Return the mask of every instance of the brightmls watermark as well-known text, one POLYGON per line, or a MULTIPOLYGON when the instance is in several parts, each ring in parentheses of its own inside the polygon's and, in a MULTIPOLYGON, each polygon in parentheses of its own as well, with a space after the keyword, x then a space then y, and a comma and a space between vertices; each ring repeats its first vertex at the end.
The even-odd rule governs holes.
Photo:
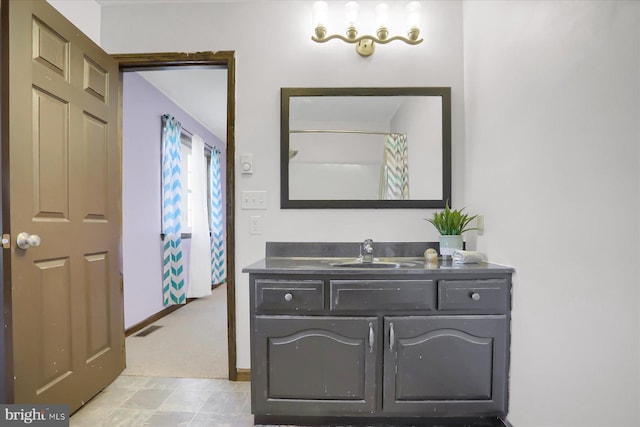
POLYGON ((68 405, 36 405, 14 404, 0 404, 0 426, 23 426, 27 425, 41 427, 69 427, 69 410, 68 405))

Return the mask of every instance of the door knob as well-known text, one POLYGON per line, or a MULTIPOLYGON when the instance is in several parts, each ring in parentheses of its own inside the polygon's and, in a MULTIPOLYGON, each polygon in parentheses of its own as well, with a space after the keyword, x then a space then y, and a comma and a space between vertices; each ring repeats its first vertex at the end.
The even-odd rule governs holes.
POLYGON ((41 238, 36 234, 31 235, 25 232, 22 232, 17 235, 17 246, 21 249, 27 250, 30 247, 35 247, 39 246, 41 242, 41 238))

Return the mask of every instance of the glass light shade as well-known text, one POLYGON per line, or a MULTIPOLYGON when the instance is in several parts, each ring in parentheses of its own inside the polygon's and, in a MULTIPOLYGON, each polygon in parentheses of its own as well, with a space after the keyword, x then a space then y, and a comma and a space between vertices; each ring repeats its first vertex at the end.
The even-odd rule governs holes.
POLYGON ((313 26, 315 28, 319 26, 326 27, 328 15, 328 5, 326 1, 316 1, 313 5, 313 10, 312 14, 313 26))
POLYGON ((406 9, 406 24, 408 29, 419 29, 421 7, 420 3, 416 1, 412 1, 407 4, 406 9))
POLYGON ((357 19, 359 6, 357 2, 353 1, 348 1, 345 6, 345 16, 346 24, 347 28, 352 27, 356 27, 356 23, 357 19))
POLYGON ((376 6, 376 17, 378 28, 383 27, 388 28, 389 20, 389 6, 385 3, 381 3, 376 6))

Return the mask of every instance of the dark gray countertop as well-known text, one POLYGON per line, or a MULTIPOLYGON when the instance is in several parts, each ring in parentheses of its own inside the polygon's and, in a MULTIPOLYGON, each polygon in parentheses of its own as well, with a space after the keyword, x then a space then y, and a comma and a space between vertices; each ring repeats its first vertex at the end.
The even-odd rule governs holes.
POLYGON ((496 264, 487 263, 459 264, 440 260, 436 263, 428 263, 422 258, 399 257, 395 258, 379 258, 379 261, 405 263, 413 265, 394 268, 337 267, 330 264, 353 261, 355 258, 337 258, 323 257, 319 258, 309 257, 268 257, 243 268, 242 272, 246 273, 305 274, 345 274, 349 275, 358 274, 373 274, 371 273, 402 275, 408 274, 431 273, 448 274, 446 273, 460 274, 481 272, 486 273, 512 273, 515 268, 496 264))
POLYGON ((401 275, 410 274, 422 274, 426 272, 443 274, 488 273, 497 273, 508 274, 514 271, 512 267, 495 264, 485 263, 462 264, 454 263, 450 260, 426 263, 423 253, 428 248, 439 249, 439 244, 435 242, 373 242, 373 255, 377 261, 409 264, 398 267, 383 268, 353 267, 338 267, 331 264, 347 262, 356 262, 360 249, 360 243, 352 242, 266 242, 265 258, 246 267, 241 271, 246 273, 305 274, 353 275, 360 274, 372 275, 372 273, 401 275))

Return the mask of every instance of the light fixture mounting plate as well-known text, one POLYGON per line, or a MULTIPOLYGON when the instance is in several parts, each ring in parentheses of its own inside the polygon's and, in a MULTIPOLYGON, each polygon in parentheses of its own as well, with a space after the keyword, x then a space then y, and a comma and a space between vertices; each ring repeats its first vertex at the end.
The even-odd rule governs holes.
POLYGON ((364 57, 367 57, 373 54, 375 49, 375 44, 373 40, 367 39, 363 39, 356 43, 356 49, 357 53, 364 57))

